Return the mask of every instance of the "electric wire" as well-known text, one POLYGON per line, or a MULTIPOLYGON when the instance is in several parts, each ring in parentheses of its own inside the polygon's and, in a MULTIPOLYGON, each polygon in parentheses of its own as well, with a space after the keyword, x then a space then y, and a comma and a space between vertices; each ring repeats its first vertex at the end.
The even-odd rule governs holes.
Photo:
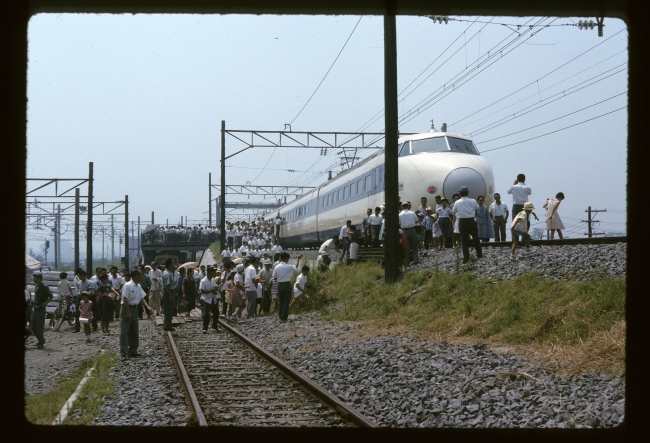
POLYGON ((516 142, 506 145, 486 150, 482 150, 482 153, 488 152, 501 149, 523 143, 549 135, 569 129, 597 119, 616 112, 627 108, 627 105, 622 107, 614 110, 597 116, 566 127, 553 131, 534 137, 516 142))
POLYGON ((561 119, 593 107, 620 96, 628 93, 625 91, 593 104, 572 112, 536 125, 505 135, 491 139, 480 142, 481 143, 486 143, 513 135, 530 130, 561 119))
POLYGON ((300 110, 296 116, 291 120, 290 125, 295 121, 309 103, 320 87, 326 78, 336 62, 345 48, 355 31, 363 16, 361 16, 355 25, 352 31, 345 42, 343 46, 330 67, 323 78, 305 104, 300 110))

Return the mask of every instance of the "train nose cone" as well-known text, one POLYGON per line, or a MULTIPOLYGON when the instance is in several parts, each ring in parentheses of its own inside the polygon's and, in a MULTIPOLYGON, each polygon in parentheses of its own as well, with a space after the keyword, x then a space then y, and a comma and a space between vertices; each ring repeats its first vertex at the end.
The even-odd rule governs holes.
POLYGON ((471 168, 464 167, 456 169, 449 173, 444 182, 443 188, 444 196, 450 199, 453 194, 458 193, 462 186, 467 186, 469 190, 469 197, 475 199, 480 195, 486 196, 487 187, 485 181, 479 172, 471 168))

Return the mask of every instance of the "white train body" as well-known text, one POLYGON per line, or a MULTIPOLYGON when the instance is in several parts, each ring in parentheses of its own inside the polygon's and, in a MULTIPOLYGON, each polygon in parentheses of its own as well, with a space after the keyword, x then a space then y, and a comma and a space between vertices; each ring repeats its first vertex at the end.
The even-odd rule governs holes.
MULTIPOLYGON (((469 187, 469 196, 473 198, 484 195, 486 207, 493 201, 494 179, 492 167, 478 152, 470 139, 462 135, 445 132, 430 132, 405 136, 399 139, 398 175, 400 201, 411 201, 413 209, 419 207, 421 197, 427 197, 429 206, 435 208, 434 196, 439 195, 452 201, 452 196, 463 186, 469 187)), ((281 227, 280 236, 282 246, 292 248, 316 246, 339 232, 348 219, 359 228, 368 208, 380 206, 385 202, 384 181, 384 150, 374 154, 305 195, 280 207, 277 212, 287 220, 281 227)))

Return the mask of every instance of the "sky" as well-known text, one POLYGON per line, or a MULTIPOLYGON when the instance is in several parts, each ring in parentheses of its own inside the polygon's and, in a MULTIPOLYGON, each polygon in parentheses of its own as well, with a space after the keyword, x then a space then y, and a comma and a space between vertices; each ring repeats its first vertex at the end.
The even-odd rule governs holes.
MULTIPOLYGON (((176 224, 185 216, 194 224, 208 222, 208 173, 216 184, 220 179, 220 127, 223 119, 228 129, 283 130, 289 122, 293 131, 383 131, 383 17, 371 16, 134 15, 128 14, 37 14, 29 21, 28 74, 27 178, 79 178, 88 176, 88 162, 94 162, 94 200, 117 201, 129 196, 129 218, 141 217, 143 228, 154 210, 156 223, 176 224)), ((583 18, 505 17, 451 17, 447 25, 422 17, 397 17, 398 92, 401 132, 426 132, 434 124, 471 137, 494 171, 496 189, 509 206, 513 201, 504 193, 519 173, 525 173, 541 221, 545 199, 561 191, 567 196, 559 210, 569 237, 584 237, 587 206, 608 211, 598 214, 596 231, 626 231, 627 33, 624 21, 605 17, 604 37, 598 37, 596 29, 583 31, 572 25, 583 18)), ((226 179, 229 184, 317 186, 327 178, 327 170, 341 171, 335 149, 322 156, 317 150, 253 148, 227 160, 226 179)), ((39 250, 50 231, 28 226, 27 247, 39 250)), ((227 156, 241 149, 243 145, 230 137, 226 139, 227 156)), ((64 241, 72 238, 71 216, 64 216, 64 241)), ((101 251, 101 234, 95 233, 94 252, 101 251)), ((99 225, 111 218, 96 216, 99 225)))

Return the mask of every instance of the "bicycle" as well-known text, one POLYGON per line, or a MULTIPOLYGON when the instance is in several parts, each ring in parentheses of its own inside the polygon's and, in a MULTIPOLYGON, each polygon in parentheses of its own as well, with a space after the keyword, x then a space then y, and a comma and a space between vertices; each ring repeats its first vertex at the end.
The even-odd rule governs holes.
POLYGON ((70 326, 74 326, 76 322, 76 317, 77 301, 75 296, 65 296, 67 297, 62 297, 57 301, 50 302, 46 308, 46 320, 49 319, 49 324, 52 330, 58 331, 65 320, 70 326))

